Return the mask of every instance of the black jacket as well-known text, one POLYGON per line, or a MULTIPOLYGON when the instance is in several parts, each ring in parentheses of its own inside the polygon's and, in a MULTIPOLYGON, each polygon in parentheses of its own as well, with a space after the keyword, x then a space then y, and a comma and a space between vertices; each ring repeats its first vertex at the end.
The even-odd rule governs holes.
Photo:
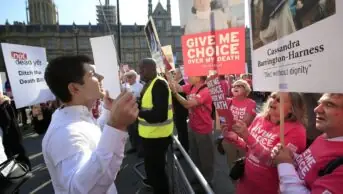
POLYGON ((4 103, 0 105, 0 126, 3 132, 3 144, 7 157, 11 157, 17 154, 19 154, 17 160, 28 165, 31 170, 31 164, 29 159, 26 154, 26 152, 22 144, 23 140, 20 128, 18 124, 18 122, 16 118, 14 109, 13 108, 8 101, 5 101, 4 103))
POLYGON ((152 98, 153 108, 150 110, 142 110, 141 107, 141 101, 147 89, 151 83, 151 82, 146 84, 142 90, 141 95, 141 97, 139 101, 139 106, 140 110, 139 113, 139 117, 143 118, 144 119, 149 123, 160 123, 166 121, 168 118, 168 109, 169 105, 168 101, 169 97, 169 91, 168 87, 169 87, 166 82, 158 79, 155 83, 152 89, 152 98))
POLYGON ((34 128, 36 132, 36 133, 40 134, 40 135, 45 133, 48 128, 51 121, 51 118, 53 113, 53 109, 51 108, 46 107, 42 107, 42 109, 43 119, 39 121, 37 117, 32 117, 32 123, 34 128))

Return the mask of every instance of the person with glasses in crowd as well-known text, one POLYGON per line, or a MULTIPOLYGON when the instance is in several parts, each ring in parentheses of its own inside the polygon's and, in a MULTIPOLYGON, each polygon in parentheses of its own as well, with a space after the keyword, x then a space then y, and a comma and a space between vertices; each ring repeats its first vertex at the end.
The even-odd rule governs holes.
POLYGON ((280 109, 283 105, 284 115, 284 137, 285 145, 293 151, 297 153, 302 153, 306 147, 306 131, 305 126, 307 122, 306 115, 305 104, 302 97, 299 93, 286 93, 274 92, 266 103, 263 110, 254 120, 249 127, 243 120, 236 119, 229 136, 230 141, 241 148, 246 150, 246 155, 244 168, 244 172, 237 183, 236 192, 238 194, 258 194, 262 193, 275 194, 279 194, 279 182, 277 169, 272 160, 271 154, 273 147, 280 143, 280 109), (284 99, 284 104, 280 105, 280 98, 281 94, 284 99))

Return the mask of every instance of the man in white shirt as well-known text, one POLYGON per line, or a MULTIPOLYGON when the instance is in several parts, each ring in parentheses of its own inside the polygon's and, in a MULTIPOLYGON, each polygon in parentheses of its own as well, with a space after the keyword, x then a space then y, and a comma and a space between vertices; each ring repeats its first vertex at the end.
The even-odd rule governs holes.
POLYGON ((133 94, 138 100, 140 97, 140 95, 143 88, 143 85, 138 81, 137 80, 137 73, 133 70, 131 70, 125 73, 125 77, 127 81, 127 82, 130 86, 131 92, 133 92, 133 94))
MULTIPOLYGON (((138 156, 143 156, 143 151, 141 145, 141 140, 138 134, 138 125, 137 121, 136 121, 128 127, 128 128, 129 137, 131 145, 131 149, 127 150, 126 154, 135 153, 133 152, 138 152, 138 156)), ((141 95, 141 92, 143 88, 143 85, 138 81, 137 80, 137 73, 133 70, 131 70, 125 73, 125 75, 126 81, 129 86, 131 91, 138 101, 141 95)))
POLYGON ((50 61, 45 72, 45 79, 50 89, 58 99, 63 102, 63 106, 54 112, 50 125, 43 139, 42 146, 44 159, 50 174, 55 193, 58 194, 82 194, 91 193, 98 194, 102 193, 113 194, 117 193, 114 181, 122 163, 124 147, 127 138, 126 127, 137 119, 138 112, 135 97, 129 92, 122 92, 116 100, 112 100, 105 94, 104 101, 104 109, 97 123, 91 113, 90 109, 94 101, 102 97, 101 81, 103 77, 95 72, 91 66, 92 62, 91 59, 85 56, 63 56, 50 61), (100 128, 103 128, 102 133, 100 128))

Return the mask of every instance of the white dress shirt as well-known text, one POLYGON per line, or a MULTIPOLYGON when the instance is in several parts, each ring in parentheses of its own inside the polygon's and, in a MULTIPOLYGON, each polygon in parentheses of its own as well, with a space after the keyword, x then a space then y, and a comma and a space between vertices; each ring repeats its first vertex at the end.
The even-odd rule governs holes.
MULTIPOLYGON (((311 194, 311 192, 306 186, 304 181, 300 179, 298 174, 293 164, 287 163, 282 163, 277 166, 277 167, 280 183, 280 193, 283 194, 311 194)), ((335 137, 337 138, 328 139, 328 141, 343 141, 343 137, 335 137)))
POLYGON ((133 85, 129 86, 131 87, 131 91, 132 91, 134 96, 137 98, 141 97, 140 96, 140 94, 143 88, 143 84, 140 84, 142 83, 136 81, 133 85))
POLYGON ((116 194, 117 192, 114 181, 119 170, 124 156, 123 152, 127 137, 127 133, 113 128, 105 124, 109 117, 109 111, 104 108, 97 124, 88 108, 84 106, 71 106, 58 109, 54 112, 50 125, 43 139, 42 146, 44 159, 50 174, 55 193, 60 194, 100 194, 104 193, 111 194, 116 194), (102 133, 100 128, 103 128, 102 133))

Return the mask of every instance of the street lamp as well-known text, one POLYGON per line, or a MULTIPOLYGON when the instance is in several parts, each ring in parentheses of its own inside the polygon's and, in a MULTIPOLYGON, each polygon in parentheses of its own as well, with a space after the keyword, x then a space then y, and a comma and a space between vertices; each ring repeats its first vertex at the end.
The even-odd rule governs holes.
POLYGON ((79 52, 78 37, 80 29, 78 28, 77 27, 74 22, 73 28, 73 32, 75 37, 76 45, 76 53, 78 56, 79 52))

